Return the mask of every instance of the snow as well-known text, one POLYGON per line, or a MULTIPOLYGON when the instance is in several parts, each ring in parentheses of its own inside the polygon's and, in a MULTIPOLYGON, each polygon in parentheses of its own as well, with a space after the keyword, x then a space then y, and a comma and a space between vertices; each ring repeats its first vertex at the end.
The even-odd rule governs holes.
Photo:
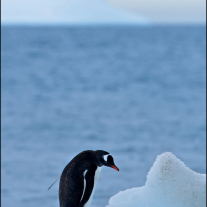
POLYGON ((145 186, 136 188, 129 189, 121 192, 111 198, 110 198, 108 207, 206 207, 206 174, 200 174, 193 171, 184 165, 185 164, 170 152, 166 152, 158 156, 147 176, 147 180, 145 186))

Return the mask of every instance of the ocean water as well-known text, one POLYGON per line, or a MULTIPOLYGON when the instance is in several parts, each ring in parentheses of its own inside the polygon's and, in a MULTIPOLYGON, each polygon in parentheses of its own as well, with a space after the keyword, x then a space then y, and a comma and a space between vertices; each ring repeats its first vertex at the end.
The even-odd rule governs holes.
POLYGON ((103 167, 96 189, 91 207, 103 207, 107 205, 109 198, 120 191, 130 188, 144 185, 147 174, 158 155, 169 150, 193 170, 200 173, 206 173, 205 157, 206 131, 206 26, 117 27, 3 27, 1 32, 1 76, 1 97, 2 101, 1 114, 1 203, 3 207, 35 207, 39 206, 50 207, 59 207, 58 194, 58 182, 47 192, 48 187, 61 173, 66 164, 79 152, 90 149, 102 149, 111 153, 115 159, 115 163, 120 169, 120 173, 111 168, 103 167))

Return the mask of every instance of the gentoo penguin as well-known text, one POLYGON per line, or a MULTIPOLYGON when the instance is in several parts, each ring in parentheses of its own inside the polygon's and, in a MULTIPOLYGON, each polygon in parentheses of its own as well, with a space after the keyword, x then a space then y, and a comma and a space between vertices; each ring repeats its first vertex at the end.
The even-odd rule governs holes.
POLYGON ((60 207, 89 207, 91 203, 94 191, 94 188, 99 177, 102 166, 106 166, 111 167, 118 171, 119 170, 114 163, 113 157, 106 151, 98 150, 96 151, 88 150, 82 152, 73 158, 64 169, 61 175, 59 187, 59 197, 60 207))

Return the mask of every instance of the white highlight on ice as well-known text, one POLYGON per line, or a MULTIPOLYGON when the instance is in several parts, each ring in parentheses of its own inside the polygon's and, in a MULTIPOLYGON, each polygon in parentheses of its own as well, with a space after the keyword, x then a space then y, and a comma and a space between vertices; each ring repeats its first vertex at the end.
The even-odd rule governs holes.
POLYGON ((84 196, 85 191, 86 187, 86 181, 85 176, 88 170, 85 170, 83 174, 84 180, 84 187, 82 196, 80 202, 81 202, 84 196))
POLYGON ((168 207, 202 207, 206 206, 206 175, 197 173, 185 166, 185 164, 171 153, 169 151, 158 156, 147 176, 147 180, 145 186, 136 188, 129 189, 121 192, 111 198, 110 198, 108 207, 168 207))
POLYGON ((96 184, 100 175, 100 174, 102 167, 97 167, 97 169, 95 173, 94 182, 94 187, 90 197, 88 201, 84 206, 85 207, 90 207, 90 205, 92 201, 95 187, 96 184))

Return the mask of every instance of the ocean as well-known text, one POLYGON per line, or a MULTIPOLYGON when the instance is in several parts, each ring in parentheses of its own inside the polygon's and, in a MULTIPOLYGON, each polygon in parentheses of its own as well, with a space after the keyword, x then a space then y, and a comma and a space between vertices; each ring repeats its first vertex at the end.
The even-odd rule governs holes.
POLYGON ((105 150, 112 154, 120 171, 118 172, 111 168, 103 167, 94 195, 91 207, 103 207, 107 205, 110 197, 123 190, 144 185, 149 171, 158 155, 167 151, 171 152, 185 163, 190 168, 199 173, 206 173, 206 35, 206 26, 187 26, 145 26, 141 27, 125 26, 100 27, 96 26, 69 27, 65 26, 44 27, 32 26, 1 26, 1 100, 1 200, 2 207, 58 207, 58 182, 47 192, 48 187, 59 176, 66 165, 75 155, 84 150, 105 150))

